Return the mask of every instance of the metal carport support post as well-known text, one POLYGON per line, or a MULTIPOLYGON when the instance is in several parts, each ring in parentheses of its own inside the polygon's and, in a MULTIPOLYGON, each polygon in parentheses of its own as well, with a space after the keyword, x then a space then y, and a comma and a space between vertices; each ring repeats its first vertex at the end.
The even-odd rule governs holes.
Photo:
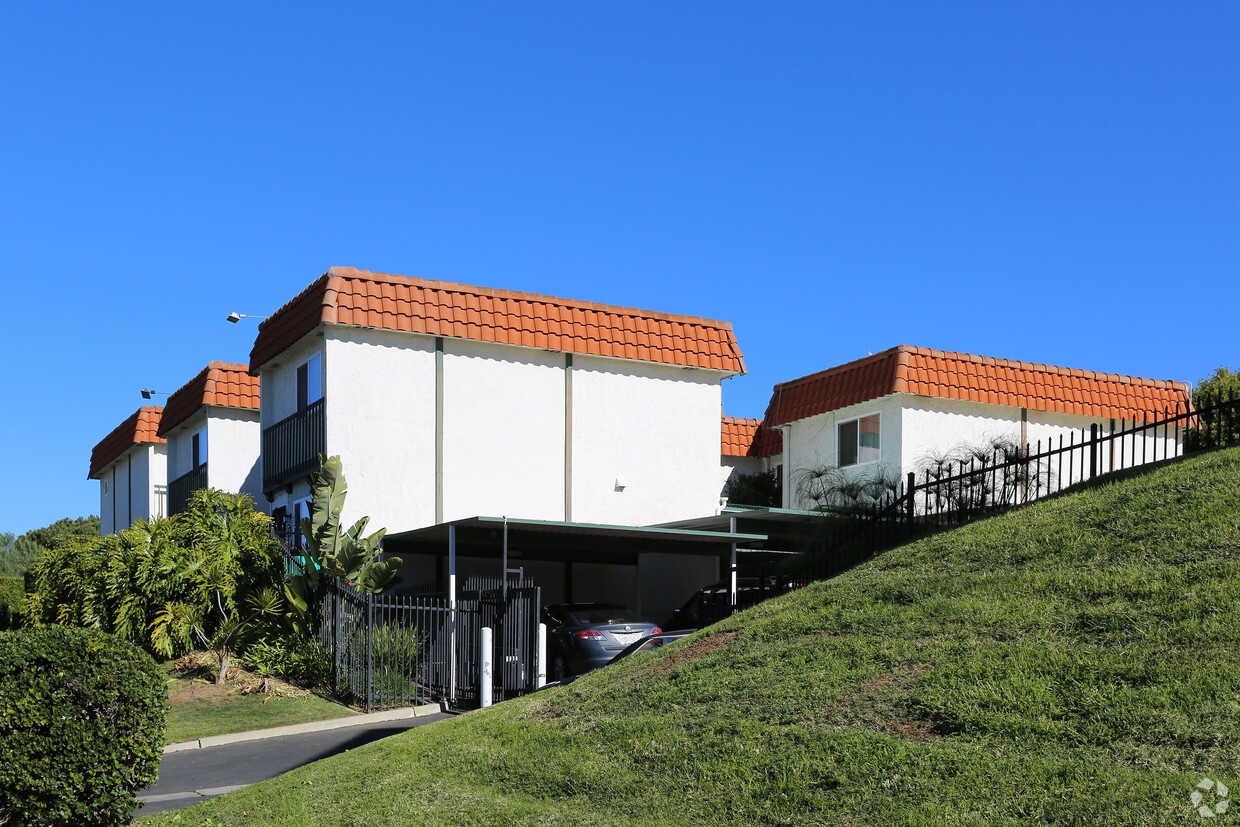
MULTIPOLYGON (((737 608, 738 588, 737 566, 738 558, 737 545, 734 541, 731 545, 730 576, 730 597, 731 609, 734 614, 737 608)), ((733 515, 730 519, 730 533, 735 535, 737 530, 737 518, 733 515)))
POLYGON ((449 697, 452 702, 456 701, 457 687, 457 612, 456 587, 456 526, 449 524, 448 530, 449 606, 450 628, 449 677, 449 697))

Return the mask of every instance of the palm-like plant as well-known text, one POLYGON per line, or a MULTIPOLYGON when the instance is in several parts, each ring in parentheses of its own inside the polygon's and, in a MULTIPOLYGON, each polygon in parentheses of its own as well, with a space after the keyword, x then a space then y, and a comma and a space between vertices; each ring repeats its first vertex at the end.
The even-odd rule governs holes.
POLYGON ((362 592, 379 593, 400 581, 396 574, 402 563, 399 557, 382 558, 381 544, 387 529, 381 529, 368 536, 363 536, 369 521, 369 517, 363 517, 345 531, 341 530, 341 516, 348 491, 339 456, 321 457, 319 469, 312 478, 312 497, 309 516, 302 519, 302 532, 306 545, 301 551, 301 573, 289 578, 285 585, 285 596, 291 609, 288 619, 302 632, 312 637, 317 637, 320 619, 317 607, 327 582, 340 579, 362 592))

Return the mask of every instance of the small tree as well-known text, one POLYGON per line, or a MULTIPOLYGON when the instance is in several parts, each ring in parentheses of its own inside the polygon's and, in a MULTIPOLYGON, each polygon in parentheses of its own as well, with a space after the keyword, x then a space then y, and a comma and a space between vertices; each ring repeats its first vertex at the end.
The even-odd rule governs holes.
POLYGON ((1195 428, 1190 431, 1189 446, 1195 449, 1218 447, 1240 442, 1240 412, 1232 402, 1240 399, 1240 372, 1221 365, 1214 373, 1198 382, 1192 393, 1193 408, 1199 412, 1195 428))
POLYGON ((289 620, 303 633, 317 638, 320 621, 318 605, 328 582, 341 579, 362 592, 379 593, 400 581, 396 574, 403 561, 398 556, 380 560, 382 539, 387 529, 381 529, 368 536, 362 536, 370 519, 364 516, 346 531, 341 532, 341 517, 347 492, 340 456, 320 456, 320 469, 312 477, 312 496, 309 516, 303 519, 301 529, 306 544, 301 551, 301 573, 289 578, 285 585, 285 596, 290 607, 289 620))
POLYGON ((750 474, 738 473, 730 477, 723 490, 723 496, 727 497, 730 503, 753 506, 778 507, 782 504, 782 488, 777 473, 773 469, 766 472, 758 472, 750 474))

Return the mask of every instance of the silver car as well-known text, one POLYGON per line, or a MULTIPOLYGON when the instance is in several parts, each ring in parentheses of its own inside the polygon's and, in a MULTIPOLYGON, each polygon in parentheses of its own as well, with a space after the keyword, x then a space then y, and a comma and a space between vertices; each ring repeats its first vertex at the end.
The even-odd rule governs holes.
POLYGON ((546 606, 542 613, 542 620, 547 625, 548 659, 551 681, 559 681, 569 676, 583 673, 607 664, 631 643, 661 631, 659 626, 646 620, 627 608, 619 605, 599 603, 566 603, 546 606))

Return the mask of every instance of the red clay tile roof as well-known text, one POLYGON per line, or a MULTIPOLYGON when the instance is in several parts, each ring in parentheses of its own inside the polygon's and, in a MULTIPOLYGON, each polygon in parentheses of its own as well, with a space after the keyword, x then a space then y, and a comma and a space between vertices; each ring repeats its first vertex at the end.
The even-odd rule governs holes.
POLYGON ((211 406, 259 410, 260 382, 256 376, 251 376, 247 365, 212 361, 191 380, 169 396, 158 432, 160 436, 164 436, 203 407, 211 406))
POLYGON ((1102 373, 900 345, 895 348, 775 386, 758 438, 755 454, 766 456, 782 451, 780 435, 764 429, 896 393, 962 400, 1101 418, 1140 419, 1145 414, 1187 408, 1190 390, 1184 383, 1102 373))
POLYGON ((760 419, 754 419, 731 417, 724 415, 721 421, 721 452, 723 456, 751 456, 757 430, 761 423, 760 419))
POLYGON ((730 323, 536 295, 337 267, 333 267, 260 325, 249 363, 253 373, 322 323, 378 328, 608 357, 615 357, 744 374, 743 360, 730 323))
POLYGON ((167 441, 157 435, 163 408, 154 406, 143 406, 123 422, 95 446, 92 452, 88 478, 93 478, 112 462, 124 454, 132 445, 147 444, 161 444, 167 441))

